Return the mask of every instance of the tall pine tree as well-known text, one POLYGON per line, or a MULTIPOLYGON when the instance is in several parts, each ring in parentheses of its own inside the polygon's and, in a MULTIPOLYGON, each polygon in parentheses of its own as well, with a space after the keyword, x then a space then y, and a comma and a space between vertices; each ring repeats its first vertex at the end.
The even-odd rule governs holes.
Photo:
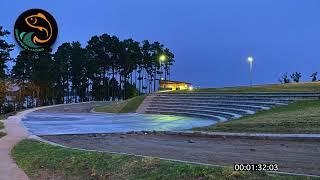
POLYGON ((4 37, 8 36, 10 33, 9 31, 5 30, 4 31, 2 26, 0 26, 0 112, 1 114, 4 110, 4 109, 3 105, 5 100, 6 86, 5 78, 7 77, 6 73, 7 67, 6 62, 7 64, 7 61, 11 60, 10 53, 13 49, 14 45, 7 43, 4 39, 4 37))

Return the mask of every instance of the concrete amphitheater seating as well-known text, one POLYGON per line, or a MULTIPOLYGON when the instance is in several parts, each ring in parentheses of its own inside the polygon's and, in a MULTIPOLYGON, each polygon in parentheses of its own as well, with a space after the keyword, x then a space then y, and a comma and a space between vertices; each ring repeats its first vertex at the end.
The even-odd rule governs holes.
POLYGON ((310 100, 319 99, 320 93, 298 92, 289 93, 279 92, 234 93, 226 93, 204 92, 160 92, 148 96, 137 110, 138 113, 159 114, 175 115, 196 117, 214 119, 218 121, 225 121, 254 113, 263 110, 267 110, 275 106, 286 105, 294 101, 303 100, 310 100))

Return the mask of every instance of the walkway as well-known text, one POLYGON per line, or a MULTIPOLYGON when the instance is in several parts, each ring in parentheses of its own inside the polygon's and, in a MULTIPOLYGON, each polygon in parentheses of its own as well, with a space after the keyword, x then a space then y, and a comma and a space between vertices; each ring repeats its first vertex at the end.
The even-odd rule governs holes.
POLYGON ((19 168, 11 157, 11 150, 14 146, 16 144, 20 141, 28 137, 28 132, 21 126, 20 122, 23 115, 31 111, 29 110, 17 114, 17 115, 9 117, 8 119, 4 121, 5 129, 5 130, 7 134, 5 137, 0 138, 0 179, 7 180, 27 180, 29 179, 25 173, 19 168))

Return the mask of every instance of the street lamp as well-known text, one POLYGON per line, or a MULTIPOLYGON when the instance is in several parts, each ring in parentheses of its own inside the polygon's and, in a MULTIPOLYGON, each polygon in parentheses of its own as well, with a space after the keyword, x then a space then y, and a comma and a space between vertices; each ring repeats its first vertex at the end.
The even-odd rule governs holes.
POLYGON ((164 80, 164 78, 162 78, 162 72, 163 74, 162 67, 162 62, 166 61, 166 57, 167 58, 165 54, 163 54, 159 56, 159 62, 160 68, 159 66, 160 70, 160 77, 159 82, 160 84, 160 80, 164 80))
POLYGON ((166 56, 164 55, 160 55, 159 60, 161 61, 159 62, 164 61, 166 60, 166 56))
POLYGON ((159 59, 160 67, 160 80, 162 76, 162 62, 166 61, 166 57, 167 58, 165 54, 161 54, 163 55, 160 55, 159 59))
POLYGON ((250 66, 250 86, 252 86, 252 66, 254 59, 252 56, 249 56, 247 59, 248 62, 250 66))

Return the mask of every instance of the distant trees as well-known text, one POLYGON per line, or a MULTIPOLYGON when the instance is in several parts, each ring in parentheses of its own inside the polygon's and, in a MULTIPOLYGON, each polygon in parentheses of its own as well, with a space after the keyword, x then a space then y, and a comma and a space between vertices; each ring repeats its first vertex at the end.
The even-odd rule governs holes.
POLYGON ((98 36, 93 36, 88 42, 85 48, 78 42, 64 43, 60 45, 55 53, 50 50, 42 52, 21 51, 15 60, 15 64, 11 71, 11 76, 15 84, 19 87, 17 99, 17 105, 20 109, 25 106, 30 107, 44 105, 64 103, 92 101, 105 101, 130 98, 139 94, 150 93, 157 90, 159 80, 164 76, 165 80, 170 78, 170 66, 172 66, 174 61, 174 54, 167 48, 159 42, 150 43, 146 40, 140 43, 131 39, 120 40, 118 37, 105 34, 98 36), (160 56, 165 56, 164 60, 160 61, 160 56))
POLYGON ((10 56, 10 51, 12 51, 14 46, 13 44, 10 44, 6 42, 3 38, 9 35, 10 33, 10 32, 6 30, 5 31, 1 25, 0 27, 0 78, 3 79, 6 77, 6 73, 7 67, 6 63, 10 60, 12 60, 12 58, 10 56))
MULTIPOLYGON (((284 84, 285 83, 290 83, 291 81, 292 80, 294 82, 299 83, 302 76, 300 72, 295 72, 290 75, 291 80, 288 77, 288 73, 286 73, 282 74, 280 78, 278 80, 279 82, 284 84)), ((318 72, 315 72, 310 75, 312 83, 313 82, 319 81, 318 80, 317 78, 318 72)))
POLYGON ((51 50, 49 50, 42 52, 32 52, 22 50, 15 60, 15 65, 12 69, 11 76, 16 85, 19 87, 19 91, 18 102, 19 106, 23 106, 26 102, 27 107, 31 107, 41 105, 48 105, 53 103, 54 95, 54 90, 53 77, 54 77, 52 65, 53 65, 51 50), (35 98, 39 101, 34 101, 35 98))
POLYGON ((1 25, 0 28, 0 113, 2 113, 5 111, 4 107, 5 95, 7 90, 6 81, 7 75, 6 70, 7 72, 7 67, 6 63, 12 59, 10 56, 10 51, 12 51, 14 46, 13 44, 10 44, 6 42, 4 38, 10 34, 10 32, 6 30, 5 31, 1 25))
POLYGON ((297 83, 301 80, 300 79, 302 76, 300 72, 295 72, 290 75, 290 76, 293 81, 297 83))
POLYGON ((313 72, 315 73, 312 73, 310 77, 312 78, 311 81, 313 82, 317 81, 317 76, 318 72, 313 72))
POLYGON ((279 79, 279 82, 283 84, 288 83, 290 83, 290 79, 288 77, 288 73, 284 73, 284 75, 283 73, 279 79))

